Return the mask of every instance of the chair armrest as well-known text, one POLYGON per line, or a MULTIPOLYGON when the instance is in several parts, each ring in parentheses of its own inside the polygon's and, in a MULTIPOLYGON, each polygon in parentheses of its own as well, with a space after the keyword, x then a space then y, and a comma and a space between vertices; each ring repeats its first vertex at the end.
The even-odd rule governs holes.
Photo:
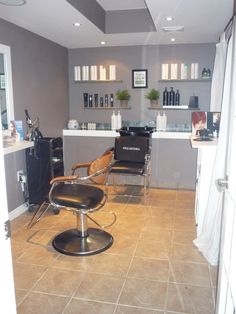
POLYGON ((59 182, 63 182, 76 181, 78 180, 78 176, 74 175, 72 176, 60 176, 53 178, 50 182, 50 184, 58 183, 59 182))
POLYGON ((80 168, 88 168, 91 164, 91 162, 87 162, 85 163, 78 163, 73 165, 72 168, 72 175, 74 175, 75 171, 80 168))

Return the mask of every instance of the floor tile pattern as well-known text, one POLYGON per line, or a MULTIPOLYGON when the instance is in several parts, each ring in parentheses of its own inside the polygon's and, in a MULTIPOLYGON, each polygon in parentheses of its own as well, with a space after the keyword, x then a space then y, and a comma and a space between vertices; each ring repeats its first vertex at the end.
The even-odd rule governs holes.
MULTIPOLYGON (((52 247, 51 242, 54 236, 63 230, 74 228, 76 224, 75 216, 67 211, 60 211, 59 215, 55 215, 51 209, 32 229, 28 230, 27 225, 33 213, 26 212, 12 221, 12 249, 17 307, 17 314, 42 314, 46 313, 85 314, 155 314, 213 314, 217 276, 217 269, 209 265, 191 241, 195 238, 194 211, 194 192, 190 191, 155 189, 151 189, 146 202, 142 197, 120 196, 110 195, 104 209, 114 211, 118 217, 116 223, 107 230, 114 236, 114 244, 106 251, 100 254, 84 257, 76 257, 63 255, 55 251, 52 247)), ((106 213, 98 212, 92 216, 103 223, 108 225, 111 219, 106 213)))

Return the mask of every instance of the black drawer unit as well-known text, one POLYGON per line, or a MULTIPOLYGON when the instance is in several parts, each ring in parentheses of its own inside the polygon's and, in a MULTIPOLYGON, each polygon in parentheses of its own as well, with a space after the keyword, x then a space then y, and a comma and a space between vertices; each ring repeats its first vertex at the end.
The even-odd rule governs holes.
POLYGON ((50 180, 55 177, 64 175, 63 152, 63 143, 61 137, 55 138, 49 137, 45 137, 37 141, 33 147, 26 150, 27 179, 28 185, 28 200, 29 206, 40 204, 44 201, 47 196, 50 189, 50 180))

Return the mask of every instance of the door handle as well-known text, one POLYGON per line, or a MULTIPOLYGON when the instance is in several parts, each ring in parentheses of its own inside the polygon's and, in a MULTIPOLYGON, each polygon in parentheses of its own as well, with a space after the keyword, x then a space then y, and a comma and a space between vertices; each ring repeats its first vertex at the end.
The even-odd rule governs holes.
POLYGON ((228 176, 225 176, 227 177, 223 179, 221 178, 217 179, 216 182, 217 187, 219 190, 220 191, 226 191, 224 190, 228 189, 228 176))

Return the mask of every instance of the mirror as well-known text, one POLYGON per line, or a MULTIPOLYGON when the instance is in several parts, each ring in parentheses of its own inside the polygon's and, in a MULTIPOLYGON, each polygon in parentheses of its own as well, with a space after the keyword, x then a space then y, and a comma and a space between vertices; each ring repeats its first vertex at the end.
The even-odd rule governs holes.
POLYGON ((11 120, 14 120, 14 110, 13 97, 12 80, 11 59, 10 47, 0 44, 0 99, 1 119, 1 123, 2 129, 7 129, 11 120))

